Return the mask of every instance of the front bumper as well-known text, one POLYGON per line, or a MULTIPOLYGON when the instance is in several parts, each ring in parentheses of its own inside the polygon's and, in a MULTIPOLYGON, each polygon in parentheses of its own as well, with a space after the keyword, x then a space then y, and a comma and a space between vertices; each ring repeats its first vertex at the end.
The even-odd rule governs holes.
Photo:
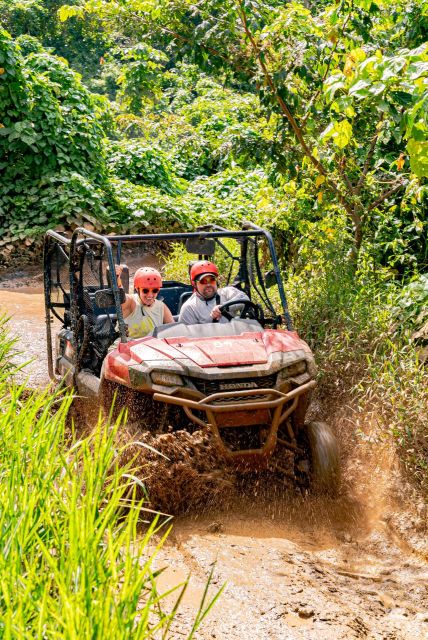
MULTIPOLYGON (((215 393, 198 400, 186 396, 183 389, 180 393, 169 394, 156 392, 153 397, 154 400, 181 407, 192 422, 204 428, 210 428, 216 445, 225 459, 239 467, 258 466, 264 467, 276 446, 278 437, 278 429, 296 409, 300 397, 314 388, 316 383, 313 379, 306 383, 285 393, 279 390, 264 388, 215 393), (234 450, 226 443, 221 433, 224 429, 240 427, 247 427, 251 425, 263 425, 266 432, 263 443, 260 447, 234 450)), ((290 442, 294 441, 294 434, 290 432, 290 442)))

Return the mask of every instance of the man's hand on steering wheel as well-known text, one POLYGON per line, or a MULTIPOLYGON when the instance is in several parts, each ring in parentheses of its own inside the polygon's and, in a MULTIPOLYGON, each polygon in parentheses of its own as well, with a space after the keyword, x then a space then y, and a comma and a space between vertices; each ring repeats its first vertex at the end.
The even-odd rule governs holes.
POLYGON ((219 321, 222 315, 221 308, 222 305, 216 305, 212 310, 210 315, 214 322, 215 321, 219 321))
POLYGON ((264 317, 263 310, 259 305, 249 300, 232 300, 217 307, 223 316, 230 321, 235 317, 243 319, 248 318, 255 319, 262 323, 264 317), (229 311, 229 309, 234 306, 240 306, 236 315, 232 315, 229 311))

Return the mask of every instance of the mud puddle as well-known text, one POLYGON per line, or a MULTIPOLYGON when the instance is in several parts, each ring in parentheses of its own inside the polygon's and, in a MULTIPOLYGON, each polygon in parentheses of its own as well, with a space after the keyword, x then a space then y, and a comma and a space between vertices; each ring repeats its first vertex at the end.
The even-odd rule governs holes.
POLYGON ((175 522, 173 534, 157 563, 168 562, 171 574, 184 576, 191 571, 189 600, 185 600, 178 628, 174 632, 174 638, 186 637, 187 623, 195 613, 206 577, 214 566, 214 580, 209 592, 211 596, 224 584, 225 591, 195 637, 202 639, 326 639, 364 638, 395 639, 426 638, 428 631, 428 565, 418 557, 404 553, 400 546, 394 543, 385 524, 380 521, 374 528, 366 528, 362 508, 345 500, 334 503, 295 497, 291 495, 278 501, 282 515, 273 512, 272 504, 241 500, 232 510, 214 512, 208 516, 180 519, 175 522))
POLYGON ((47 366, 44 297, 42 288, 36 286, 28 287, 24 289, 2 288, 0 283, 0 315, 5 315, 10 318, 8 325, 10 335, 18 341, 15 346, 16 352, 13 360, 16 364, 26 366, 17 377, 18 382, 28 379, 33 387, 46 385, 49 381, 47 366))
MULTIPOLYGON (((172 533, 156 561, 157 568, 168 567, 160 577, 159 588, 166 591, 190 576, 189 585, 170 635, 175 640, 187 637, 204 591, 208 575, 213 571, 213 580, 208 592, 211 597, 225 584, 224 592, 194 637, 200 640, 273 640, 298 639, 329 640, 361 638, 395 640, 428 638, 428 566, 426 514, 417 519, 408 519, 408 536, 403 536, 403 527, 397 527, 397 522, 408 517, 405 503, 400 503, 400 487, 392 477, 393 465, 382 462, 384 456, 374 447, 361 465, 362 450, 355 450, 353 463, 345 471, 343 495, 335 500, 323 500, 298 495, 294 488, 276 483, 248 481, 232 499, 219 491, 211 508, 204 511, 200 505, 197 513, 175 519, 172 533), (391 484, 399 501, 390 501, 391 484)), ((44 315, 44 303, 40 280, 32 279, 22 288, 12 281, 0 283, 0 312, 11 316, 10 331, 18 338, 19 362, 35 359, 23 372, 32 386, 48 383, 44 315)), ((172 607, 174 594, 166 598, 172 607)))

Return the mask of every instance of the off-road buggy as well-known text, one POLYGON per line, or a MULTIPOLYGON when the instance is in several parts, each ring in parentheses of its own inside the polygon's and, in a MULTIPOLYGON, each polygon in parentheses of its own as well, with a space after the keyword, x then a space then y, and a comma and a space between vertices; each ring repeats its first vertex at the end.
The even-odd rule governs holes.
MULTIPOLYGON (((304 422, 315 383, 316 368, 311 350, 293 329, 272 237, 267 231, 246 222, 240 230, 230 231, 215 225, 206 226, 189 233, 102 236, 83 228, 76 229, 70 238, 54 231, 47 231, 44 248, 44 275, 49 376, 74 386, 81 396, 91 397, 108 412, 112 406, 126 406, 133 420, 154 431, 161 429, 163 423, 191 430, 210 430, 215 446, 225 461, 242 471, 271 468, 295 480, 301 485, 327 491, 336 489, 339 476, 338 447, 332 431, 324 422, 304 422), (151 336, 129 340, 121 308, 125 293, 117 285, 115 265, 135 255, 138 247, 144 248, 137 266, 141 266, 148 254, 154 255, 161 269, 167 266, 171 255, 180 255, 181 263, 199 259, 214 259, 221 268, 220 286, 232 284, 246 293, 250 301, 223 304, 222 312, 230 322, 188 325, 177 322, 157 327, 151 336), (56 353, 53 348, 52 327, 57 320, 56 353)), ((181 273, 181 278, 164 280, 160 295, 176 319, 184 302, 193 292, 187 277, 181 273)))

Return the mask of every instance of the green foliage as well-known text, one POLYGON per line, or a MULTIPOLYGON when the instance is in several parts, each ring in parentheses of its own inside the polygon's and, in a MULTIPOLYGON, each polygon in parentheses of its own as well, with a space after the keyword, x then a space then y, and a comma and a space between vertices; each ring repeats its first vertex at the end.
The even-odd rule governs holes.
MULTIPOLYGON (((0 0, 0 24, 15 38, 24 38, 28 44, 28 37, 35 37, 45 49, 68 60, 71 66, 85 76, 85 81, 92 82, 92 78, 100 73, 100 59, 110 45, 110 39, 102 29, 100 22, 96 17, 88 18, 85 22, 75 19, 70 19, 65 23, 61 22, 57 13, 62 4, 62 0, 0 0)), ((23 45, 23 54, 28 56, 29 50, 23 45)))
MULTIPOLYGON (((354 248, 350 255, 355 260, 365 235, 372 241, 378 217, 385 219, 389 210, 396 210, 413 179, 423 180, 426 172, 426 102, 427 46, 420 41, 427 20, 422 0, 415 0, 409 5, 400 0, 391 13, 389 3, 314 3, 309 8, 299 2, 281 3, 205 0, 195 6, 170 0, 164 3, 161 11, 154 5, 131 0, 124 5, 88 0, 75 8, 81 16, 96 15, 107 25, 125 16, 133 20, 130 32, 137 41, 150 42, 153 47, 169 52, 171 65, 192 58, 203 71, 215 74, 224 82, 249 88, 256 93, 267 120, 274 116, 273 125, 274 136, 259 136, 260 131, 251 132, 246 124, 234 133, 230 126, 224 144, 214 148, 207 144, 211 159, 217 151, 229 162, 225 149, 232 149, 232 163, 241 156, 235 147, 244 141, 244 163, 255 157, 255 150, 275 165, 277 172, 286 178, 302 181, 319 210, 345 212, 354 236, 354 248), (412 25, 408 15, 415 16, 412 25)), ((212 118, 206 117, 208 131, 201 128, 196 116, 191 123, 208 143, 211 132, 221 141, 226 121, 218 117, 214 108, 212 118)), ((189 157, 205 159, 198 139, 193 139, 189 157)), ((185 108, 199 107, 179 94, 186 122, 185 108)), ((424 211, 417 206, 416 217, 423 221, 424 211)), ((189 178, 193 176, 184 168, 182 175, 189 178)), ((415 259, 421 260, 417 242, 415 259)))
MULTIPOLYGON (((162 592, 158 586, 158 578, 162 571, 152 565, 170 530, 151 514, 152 524, 144 523, 144 504, 136 499, 136 487, 142 482, 133 475, 133 460, 121 467, 118 462, 125 450, 117 445, 116 434, 118 427, 99 424, 88 438, 77 439, 67 432, 65 425, 71 397, 62 397, 51 389, 31 391, 13 382, 14 367, 11 363, 13 344, 7 334, 5 320, 0 321, 0 528, 2 532, 0 540, 0 635, 5 638, 26 638, 47 637, 66 638, 111 637, 119 640, 153 638, 153 633, 167 634, 187 584, 162 592), (164 603, 168 594, 169 604, 164 603)), ((218 596, 208 600, 206 590, 192 630, 197 629, 218 596)))
POLYGON ((137 185, 144 185, 157 187, 161 191, 170 195, 178 193, 180 190, 179 182, 172 172, 171 165, 163 152, 157 149, 152 148, 137 141, 124 141, 111 144, 108 151, 108 165, 111 171, 118 177, 122 179, 126 179, 137 185))
POLYGON ((390 282, 390 274, 380 272, 374 278, 369 263, 356 277, 344 260, 326 263, 315 270, 303 270, 287 280, 287 293, 297 326, 316 354, 320 372, 318 398, 326 400, 329 420, 336 422, 338 431, 345 433, 346 447, 351 437, 392 439, 398 448, 400 458, 408 472, 426 493, 428 489, 428 450, 426 438, 428 419, 426 408, 428 397, 428 370, 419 360, 418 346, 408 341, 409 329, 419 323, 426 308, 426 278, 417 281, 406 290, 401 299, 399 287, 390 282), (354 428, 344 427, 343 415, 354 428), (397 324, 397 312, 400 319, 397 324))
POLYGON ((396 304, 392 311, 393 317, 396 322, 395 326, 397 331, 408 331, 409 329, 414 331, 421 328, 428 320, 428 274, 424 274, 413 280, 403 288, 397 297, 396 304))
POLYGON ((0 76, 0 109, 2 116, 0 131, 0 165, 3 180, 0 189, 0 223, 3 244, 34 235, 52 225, 64 223, 71 227, 85 219, 99 225, 108 219, 106 190, 108 173, 105 160, 103 127, 108 125, 107 104, 89 93, 81 84, 78 76, 62 61, 46 53, 32 53, 24 59, 19 48, 4 31, 0 33, 0 59, 4 71, 0 76))
MULTIPOLYGON (((324 87, 325 97, 333 112, 340 113, 344 109, 349 118, 354 119, 360 109, 364 109, 377 112, 378 120, 379 142, 383 143, 384 149, 393 137, 399 145, 405 138, 410 158, 410 168, 419 177, 427 176, 425 139, 428 129, 428 113, 426 84, 424 77, 428 72, 428 45, 424 44, 413 50, 403 49, 390 56, 382 54, 378 49, 373 55, 368 55, 362 48, 356 48, 348 53, 343 71, 336 69, 334 73, 327 78, 324 87)), ((329 125, 322 137, 325 142, 334 130, 339 136, 339 129, 345 127, 341 137, 335 140, 335 144, 341 148, 348 145, 353 139, 353 132, 351 124, 347 119, 329 125)), ((397 162, 397 157, 391 147, 388 154, 384 152, 383 157, 378 153, 377 169, 383 166, 385 170, 389 170, 391 164, 397 162)))
POLYGON ((112 198, 114 200, 118 215, 113 216, 109 224, 105 226, 106 230, 134 233, 145 233, 149 231, 169 231, 181 228, 189 230, 199 223, 199 218, 191 206, 179 198, 161 192, 154 187, 139 186, 127 181, 112 177, 110 186, 112 198))
POLYGON ((32 53, 44 53, 44 48, 40 41, 36 37, 24 34, 15 39, 18 45, 23 56, 26 57, 32 53))
POLYGON ((156 144, 165 150, 172 162, 176 173, 189 181, 200 175, 211 175, 226 168, 238 165, 243 168, 249 169, 259 166, 269 158, 273 136, 273 124, 267 122, 260 112, 257 100, 253 95, 240 93, 225 88, 217 81, 202 74, 198 74, 194 65, 181 65, 162 74, 162 98, 141 118, 124 115, 119 118, 121 128, 132 137, 144 137, 150 142, 156 139, 156 144))
POLYGON ((124 63, 122 72, 117 79, 117 81, 121 88, 117 98, 121 99, 125 107, 130 109, 134 113, 140 113, 145 106, 152 104, 161 98, 161 74, 168 59, 164 53, 155 49, 144 43, 138 43, 132 48, 123 50, 121 57, 124 63))

